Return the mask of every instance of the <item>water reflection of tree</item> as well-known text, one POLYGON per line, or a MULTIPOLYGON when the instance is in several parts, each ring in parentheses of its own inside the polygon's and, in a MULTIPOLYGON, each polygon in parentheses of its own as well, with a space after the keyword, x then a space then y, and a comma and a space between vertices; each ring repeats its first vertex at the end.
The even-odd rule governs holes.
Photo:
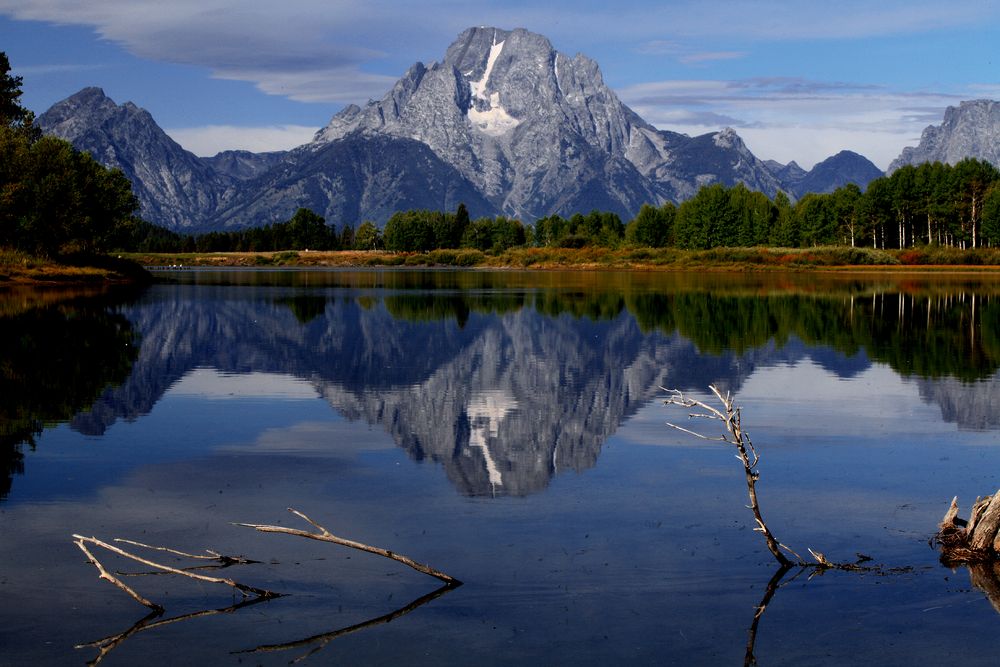
POLYGON ((504 313, 526 306, 553 317, 565 314, 597 321, 614 319, 626 308, 645 332, 657 331, 670 335, 676 332, 695 343, 703 353, 718 355, 730 352, 741 354, 773 343, 781 348, 792 336, 809 345, 829 347, 850 357, 864 351, 870 359, 886 364, 902 375, 932 378, 951 376, 968 382, 989 377, 1000 368, 1000 295, 979 293, 960 283, 953 289, 889 290, 850 285, 835 292, 735 292, 704 290, 678 291, 545 290, 521 295, 478 293, 471 297, 459 292, 440 295, 429 293, 386 297, 386 306, 394 316, 411 321, 426 321, 453 317, 462 325, 471 311, 504 313))
POLYGON ((35 448, 35 440, 47 426, 71 419, 76 413, 89 407, 106 387, 124 382, 137 355, 137 341, 130 322, 123 316, 111 311, 106 299, 73 299, 32 309, 0 318, 0 498, 5 498, 10 491, 13 475, 24 473, 23 445, 35 448))

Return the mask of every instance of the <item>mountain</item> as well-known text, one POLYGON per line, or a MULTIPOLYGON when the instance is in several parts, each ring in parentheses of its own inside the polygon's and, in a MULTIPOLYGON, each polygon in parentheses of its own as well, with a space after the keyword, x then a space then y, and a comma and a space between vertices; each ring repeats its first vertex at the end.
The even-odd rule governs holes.
POLYGON ((234 194, 233 180, 219 172, 172 140, 156 123, 148 112, 131 103, 117 105, 98 87, 87 88, 56 104, 38 118, 38 125, 44 133, 66 139, 78 149, 89 152, 98 161, 108 167, 121 169, 133 184, 133 189, 141 204, 140 213, 144 218, 171 229, 185 229, 202 225, 226 199, 234 194))
POLYGON ((333 117, 329 124, 317 134, 312 145, 318 147, 354 134, 400 136, 423 142, 474 184, 500 212, 532 220, 555 212, 565 214, 599 208, 630 218, 643 203, 686 199, 707 182, 742 183, 773 196, 781 185, 732 130, 696 137, 657 130, 620 101, 603 80, 597 63, 581 54, 570 58, 556 51, 545 37, 521 29, 469 28, 447 50, 442 63, 415 64, 381 100, 370 102, 364 109, 351 105, 333 117))
MULTIPOLYGON (((381 99, 343 108, 309 143, 287 152, 259 154, 231 150, 209 158, 198 158, 172 141, 145 111, 131 103, 118 106, 96 88, 89 88, 55 105, 38 119, 43 131, 68 139, 106 165, 121 168, 135 184, 145 218, 172 229, 197 231, 254 226, 289 218, 299 206, 311 208, 339 226, 369 219, 383 224, 396 210, 416 208, 452 210, 464 201, 473 216, 511 215, 529 222, 554 213, 565 215, 599 209, 630 219, 643 204, 686 200, 708 183, 741 184, 773 196, 800 175, 797 166, 773 168, 755 157, 732 128, 695 137, 655 128, 622 103, 604 82, 598 64, 581 54, 570 57, 556 51, 545 37, 521 29, 469 28, 447 49, 441 63, 415 63, 381 99)), ((826 185, 847 178, 835 169, 818 181, 826 185)))
POLYGON ((924 130, 918 146, 904 148, 900 156, 890 164, 888 174, 905 165, 913 165, 936 161, 953 165, 965 158, 975 158, 989 162, 1000 168, 1000 101, 983 100, 962 101, 958 107, 947 107, 942 124, 937 126, 931 125, 924 130))
POLYGON ((797 199, 808 193, 831 193, 837 189, 850 183, 857 184, 863 191, 872 180, 883 176, 883 172, 869 160, 863 156, 852 151, 844 150, 816 164, 808 173, 794 162, 784 165, 774 162, 767 163, 770 169, 783 182, 785 191, 797 199))

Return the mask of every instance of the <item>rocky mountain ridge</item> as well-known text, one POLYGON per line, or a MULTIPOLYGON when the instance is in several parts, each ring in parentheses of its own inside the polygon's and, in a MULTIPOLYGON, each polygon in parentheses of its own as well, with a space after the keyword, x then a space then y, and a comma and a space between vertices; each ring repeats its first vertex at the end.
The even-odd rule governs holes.
POLYGON ((940 162, 953 165, 965 158, 975 158, 989 162, 1000 168, 1000 102, 984 99, 961 102, 958 107, 950 106, 945 111, 942 125, 930 125, 924 130, 917 147, 905 147, 899 157, 890 164, 888 174, 905 165, 916 165, 926 162, 940 162))
MULTIPOLYGON (((474 216, 505 214, 529 221, 552 214, 569 215, 594 209, 612 211, 629 220, 644 203, 681 202, 706 183, 742 184, 773 197, 780 189, 794 195, 793 184, 805 182, 797 166, 768 165, 752 154, 732 128, 695 137, 654 128, 621 102, 603 80, 598 64, 580 53, 572 58, 556 51, 546 37, 521 29, 469 28, 447 50, 441 63, 415 63, 382 99, 344 108, 307 144, 287 152, 260 154, 231 150, 210 158, 199 158, 179 146, 159 128, 148 113, 133 104, 116 105, 97 88, 89 88, 57 104, 38 119, 44 131, 67 139, 108 166, 120 167, 135 184, 145 218, 172 229, 197 231, 255 226, 287 218, 300 206, 310 207, 338 226, 370 219, 382 224, 396 210, 415 208, 452 210, 463 201, 474 216)), ((853 176, 836 173, 820 183, 846 182, 853 176)))

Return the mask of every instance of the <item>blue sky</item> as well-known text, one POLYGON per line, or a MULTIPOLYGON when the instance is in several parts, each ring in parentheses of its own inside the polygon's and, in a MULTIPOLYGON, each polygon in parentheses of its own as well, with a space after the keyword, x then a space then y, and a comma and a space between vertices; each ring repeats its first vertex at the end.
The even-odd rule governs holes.
POLYGON ((261 150, 288 148, 305 142, 344 105, 379 98, 414 61, 437 62, 461 30, 472 25, 523 27, 546 36, 565 54, 584 53, 599 62, 605 80, 626 104, 659 128, 696 135, 732 126, 759 157, 808 166, 844 148, 864 154, 884 169, 904 146, 916 144, 924 126, 940 123, 944 108, 966 99, 1000 99, 1000 0, 787 2, 739 0, 680 0, 661 2, 522 1, 494 2, 435 0, 426 2, 317 0, 287 0, 281 3, 239 0, 0 0, 0 50, 6 51, 15 73, 24 77, 22 102, 37 113, 86 86, 99 85, 118 104, 129 100, 146 109, 181 145, 203 156, 231 147, 261 150))

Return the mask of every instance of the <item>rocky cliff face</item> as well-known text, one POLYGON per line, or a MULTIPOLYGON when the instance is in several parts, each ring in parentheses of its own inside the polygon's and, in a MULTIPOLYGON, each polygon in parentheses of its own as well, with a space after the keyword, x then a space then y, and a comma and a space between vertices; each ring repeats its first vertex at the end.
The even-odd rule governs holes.
POLYGON ((964 101, 957 107, 947 107, 942 125, 926 127, 917 146, 904 148, 901 154, 889 167, 889 174, 902 166, 937 161, 953 165, 965 158, 976 158, 1000 167, 1000 102, 989 100, 964 101))
POLYGON ((219 172, 172 140, 156 123, 148 112, 131 103, 118 105, 108 98, 100 88, 87 88, 51 107, 38 118, 38 126, 46 133, 68 140, 78 149, 88 151, 104 166, 121 169, 133 184, 133 189, 141 204, 140 216, 172 229, 183 230, 204 226, 220 205, 236 194, 233 179, 219 172))
POLYGON ((463 201, 474 216, 511 215, 528 222, 554 213, 564 215, 600 209, 631 219, 643 204, 686 200, 705 184, 742 184, 773 197, 797 173, 789 168, 773 169, 755 157, 732 129, 695 137, 655 129, 622 103, 604 82, 598 64, 583 55, 569 57, 556 51, 545 37, 521 29, 469 28, 447 49, 441 63, 415 63, 381 100, 345 107, 306 145, 289 152, 259 155, 233 150, 204 160, 182 149, 157 126, 148 113, 129 103, 119 106, 91 87, 57 104, 38 120, 43 130, 69 140, 107 165, 121 168, 134 183, 146 218, 170 228, 201 230, 252 226, 289 218, 299 206, 310 207, 338 226, 370 219, 383 224, 397 209, 420 208, 452 210, 463 201))

